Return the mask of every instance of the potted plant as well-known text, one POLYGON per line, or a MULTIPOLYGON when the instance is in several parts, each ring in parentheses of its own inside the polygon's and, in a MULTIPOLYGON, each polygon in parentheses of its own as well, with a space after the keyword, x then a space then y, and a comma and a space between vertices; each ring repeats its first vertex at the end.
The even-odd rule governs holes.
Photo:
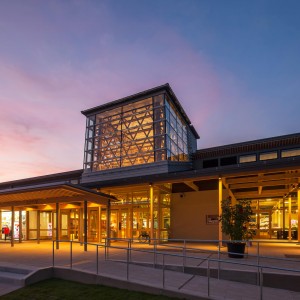
POLYGON ((251 216, 253 213, 251 207, 251 200, 239 200, 233 205, 231 197, 229 197, 221 201, 222 212, 220 218, 222 228, 222 232, 229 236, 231 241, 227 243, 229 257, 237 258, 241 258, 244 256, 246 241, 253 237, 253 231, 249 227, 249 223, 251 216))

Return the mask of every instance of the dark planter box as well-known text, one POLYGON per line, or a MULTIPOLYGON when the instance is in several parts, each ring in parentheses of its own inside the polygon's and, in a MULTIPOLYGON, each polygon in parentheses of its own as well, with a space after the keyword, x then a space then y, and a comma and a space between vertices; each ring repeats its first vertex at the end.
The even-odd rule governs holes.
POLYGON ((228 242, 227 245, 228 252, 228 256, 231 258, 243 258, 244 256, 245 251, 245 247, 246 243, 238 242, 228 242))

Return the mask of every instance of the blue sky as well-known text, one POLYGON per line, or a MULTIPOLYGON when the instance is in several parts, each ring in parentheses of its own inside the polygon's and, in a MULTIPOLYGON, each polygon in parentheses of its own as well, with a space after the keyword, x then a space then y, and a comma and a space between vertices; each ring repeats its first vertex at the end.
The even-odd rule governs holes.
POLYGON ((295 0, 243 1, 191 1, 162 0, 158 1, 116 1, 1 1, 0 13, 0 144, 0 160, 2 167, 0 171, 0 181, 10 180, 82 168, 85 119, 79 111, 159 85, 169 82, 201 137, 197 148, 202 148, 292 133, 299 132, 300 60, 300 1, 295 0))

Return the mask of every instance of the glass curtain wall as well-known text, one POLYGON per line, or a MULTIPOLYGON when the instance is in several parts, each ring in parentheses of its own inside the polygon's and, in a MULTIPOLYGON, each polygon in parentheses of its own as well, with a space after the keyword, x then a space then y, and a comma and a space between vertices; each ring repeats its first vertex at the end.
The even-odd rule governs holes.
MULTIPOLYGON (((119 194, 117 199, 122 199, 120 203, 117 203, 111 206, 110 227, 110 234, 112 238, 138 238, 142 232, 146 232, 150 234, 151 227, 150 212, 150 195, 148 189, 127 193, 123 195, 119 194)), ((154 191, 154 235, 155 238, 167 239, 170 232, 170 204, 171 194, 162 191, 156 188, 154 191)), ((106 235, 106 209, 101 210, 101 234, 102 240, 106 235)))
POLYGON ((289 229, 291 232, 291 239, 296 240, 298 237, 298 212, 297 197, 291 197, 291 203, 289 203, 289 199, 268 199, 264 201, 262 199, 261 201, 257 200, 253 201, 253 211, 254 213, 251 219, 250 225, 253 230, 255 234, 254 238, 281 239, 288 239, 289 235, 289 229))
POLYGON ((188 127, 170 100, 165 94, 161 94, 96 114, 87 118, 87 123, 84 165, 85 171, 97 171, 157 162, 166 160, 179 161, 185 161, 189 160, 188 153, 188 127))
POLYGON ((87 119, 86 141, 85 152, 85 169, 96 171, 149 163, 166 159, 165 136, 164 95, 160 95, 152 97, 109 110, 100 113, 87 119))
POLYGON ((166 131, 167 135, 166 139, 167 147, 167 154, 168 160, 175 161, 189 161, 188 140, 188 136, 187 127, 181 116, 178 113, 169 99, 167 99, 166 104, 166 131))

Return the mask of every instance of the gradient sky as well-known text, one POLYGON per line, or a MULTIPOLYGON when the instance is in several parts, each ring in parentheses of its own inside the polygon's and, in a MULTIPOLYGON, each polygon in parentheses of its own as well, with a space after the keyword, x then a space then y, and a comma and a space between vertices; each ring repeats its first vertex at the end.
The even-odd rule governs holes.
POLYGON ((160 0, 60 1, 0 0, 0 174, 0 182, 82 168, 83 158, 85 119, 80 111, 169 82, 201 137, 197 148, 203 148, 299 132, 300 88, 300 0, 254 0, 250 1, 230 0, 188 0, 160 0))

